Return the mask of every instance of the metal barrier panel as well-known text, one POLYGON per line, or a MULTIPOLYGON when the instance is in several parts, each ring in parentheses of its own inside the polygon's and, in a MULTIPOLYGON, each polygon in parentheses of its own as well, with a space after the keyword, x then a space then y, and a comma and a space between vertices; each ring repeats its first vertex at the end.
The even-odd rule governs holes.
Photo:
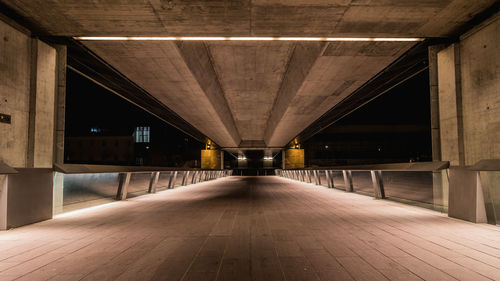
POLYGON ((373 189, 373 185, 370 171, 352 171, 352 178, 353 190, 356 192, 360 192, 368 194, 372 196, 374 195, 373 189))
POLYGON ((61 174, 63 177, 63 196, 62 205, 66 206, 83 202, 108 198, 109 199, 113 198, 116 196, 119 179, 119 173, 102 173, 100 174, 61 174))

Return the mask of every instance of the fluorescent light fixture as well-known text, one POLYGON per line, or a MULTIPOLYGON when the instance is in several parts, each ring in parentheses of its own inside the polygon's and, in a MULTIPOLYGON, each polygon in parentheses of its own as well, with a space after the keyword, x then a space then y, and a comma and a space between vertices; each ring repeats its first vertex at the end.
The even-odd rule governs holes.
POLYGON ((326 38, 318 37, 279 37, 275 40, 286 41, 326 41, 326 38))
POLYGON ((269 41, 276 40, 272 37, 229 37, 228 40, 233 41, 269 41))
POLYGON ((271 41, 275 40, 280 41, 337 41, 358 41, 362 42, 365 41, 406 42, 423 41, 425 38, 377 38, 365 37, 361 38, 353 37, 182 37, 140 37, 97 37, 72 37, 77 40, 92 41, 271 41))

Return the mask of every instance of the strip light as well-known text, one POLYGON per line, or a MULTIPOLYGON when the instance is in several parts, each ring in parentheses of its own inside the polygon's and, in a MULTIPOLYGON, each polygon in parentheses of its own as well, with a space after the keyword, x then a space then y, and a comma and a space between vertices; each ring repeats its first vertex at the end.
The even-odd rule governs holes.
POLYGON ((59 218, 68 217, 84 213, 90 211, 103 208, 106 207, 116 204, 118 202, 109 202, 111 203, 107 203, 90 207, 77 210, 63 213, 53 216, 53 218, 59 218))
POLYGON ((94 41, 384 41, 388 42, 392 41, 399 42, 406 42, 423 41, 425 38, 376 38, 368 37, 364 38, 350 37, 170 37, 111 37, 72 37, 77 40, 94 41))

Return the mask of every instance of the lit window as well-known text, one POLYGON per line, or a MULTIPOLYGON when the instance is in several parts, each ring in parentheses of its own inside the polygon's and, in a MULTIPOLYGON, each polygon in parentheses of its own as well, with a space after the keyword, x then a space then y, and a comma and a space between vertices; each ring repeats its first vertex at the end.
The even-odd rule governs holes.
POLYGON ((149 143, 150 141, 150 127, 136 127, 136 129, 134 133, 135 141, 137 143, 149 143))

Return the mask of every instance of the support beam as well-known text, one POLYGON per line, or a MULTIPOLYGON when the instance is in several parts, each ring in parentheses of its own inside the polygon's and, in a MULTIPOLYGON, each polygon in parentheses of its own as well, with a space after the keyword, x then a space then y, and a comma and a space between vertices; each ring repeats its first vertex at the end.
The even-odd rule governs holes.
POLYGON ((120 173, 119 178, 119 184, 116 197, 116 200, 124 200, 127 198, 128 190, 128 186, 130 182, 131 174, 132 173, 120 173))
POLYGON ((191 179, 191 184, 195 184, 196 182, 197 177, 199 172, 198 171, 194 171, 194 172, 191 179))
POLYGON ((148 193, 156 193, 157 189, 157 183, 159 178, 160 172, 152 172, 149 184, 148 193))
POLYGON ((376 171, 370 171, 374 190, 374 197, 378 199, 384 199, 385 197, 385 193, 382 176, 382 171, 378 170, 374 170, 376 171))
POLYGON ((187 181, 189 176, 190 171, 185 171, 183 177, 182 182, 182 186, 183 186, 187 185, 187 181))
POLYGON ((343 170, 344 181, 345 187, 345 191, 348 192, 352 192, 354 191, 352 177, 352 172, 349 170, 343 170))

